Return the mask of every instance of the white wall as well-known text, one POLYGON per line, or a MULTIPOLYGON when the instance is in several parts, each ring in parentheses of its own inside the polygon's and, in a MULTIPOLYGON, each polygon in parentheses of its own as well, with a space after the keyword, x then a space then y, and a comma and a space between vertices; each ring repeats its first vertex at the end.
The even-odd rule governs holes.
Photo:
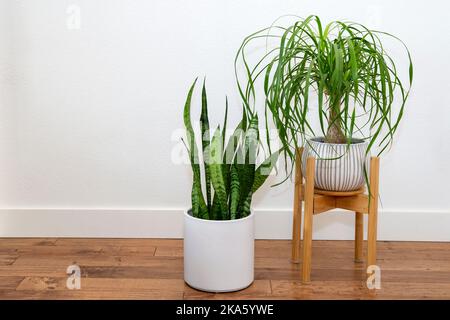
MULTIPOLYGON (((261 0, 256 1, 158 0, 147 1, 77 0, 0 0, 0 236, 181 236, 180 213, 189 206, 191 175, 188 165, 175 165, 171 160, 172 149, 179 142, 173 136, 177 129, 182 128, 182 108, 187 90, 194 77, 207 75, 212 123, 221 119, 225 94, 229 95, 237 121, 239 107, 234 80, 233 65, 234 54, 244 36, 266 26, 283 14, 318 14, 326 21, 333 19, 350 19, 396 34, 406 42, 412 53, 415 65, 415 81, 405 118, 396 139, 395 148, 382 158, 380 237, 385 239, 450 240, 450 197, 447 193, 450 174, 450 108, 449 104, 450 38, 447 33, 450 28, 447 2, 435 0, 425 1, 337 1, 261 0), (80 8, 80 29, 73 29, 74 18, 74 8, 80 8)), ((264 187, 255 198, 254 207, 259 214, 258 236, 289 238, 293 185, 285 184, 277 188, 264 187)), ((320 238, 350 238, 352 220, 334 215, 324 216, 317 225, 320 238)))

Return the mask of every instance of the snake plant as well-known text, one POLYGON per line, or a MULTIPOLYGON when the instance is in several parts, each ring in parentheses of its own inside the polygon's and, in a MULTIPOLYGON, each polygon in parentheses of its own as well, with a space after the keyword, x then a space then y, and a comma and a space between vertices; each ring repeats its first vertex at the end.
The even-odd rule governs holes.
POLYGON ((193 181, 191 197, 192 205, 192 215, 201 219, 216 220, 229 220, 243 218, 250 214, 251 199, 253 195, 265 181, 276 162, 278 157, 278 151, 272 154, 257 167, 256 160, 260 144, 259 139, 258 118, 255 112, 249 119, 244 111, 240 122, 228 139, 226 137, 228 106, 226 102, 225 115, 222 127, 218 126, 211 137, 209 123, 206 88, 204 82, 202 86, 200 128, 202 137, 201 154, 196 143, 195 133, 191 120, 191 102, 197 78, 189 89, 184 108, 184 122, 186 129, 188 151, 193 174, 193 181))
POLYGON ((250 109, 254 106, 257 96, 256 81, 260 79, 266 108, 272 115, 273 122, 277 129, 281 143, 292 160, 295 156, 295 149, 304 144, 308 137, 320 135, 324 137, 324 141, 330 143, 350 144, 355 135, 368 141, 367 154, 375 144, 379 149, 378 155, 390 146, 404 112, 405 105, 413 79, 413 66, 409 50, 399 38, 386 32, 372 30, 358 23, 335 21, 324 26, 318 16, 312 15, 305 19, 301 19, 287 27, 276 25, 261 30, 245 38, 236 56, 235 65, 237 81, 240 93, 246 107, 250 109), (408 85, 404 84, 400 78, 400 72, 391 56, 387 53, 383 41, 388 38, 398 41, 405 50, 408 66, 408 85), (252 65, 246 51, 251 46, 252 56, 258 40, 263 40, 267 51, 252 65), (245 80, 240 80, 238 70, 242 64, 245 71, 245 80), (317 117, 311 117, 310 111, 315 111, 317 117), (316 103, 311 103, 314 98, 316 103))

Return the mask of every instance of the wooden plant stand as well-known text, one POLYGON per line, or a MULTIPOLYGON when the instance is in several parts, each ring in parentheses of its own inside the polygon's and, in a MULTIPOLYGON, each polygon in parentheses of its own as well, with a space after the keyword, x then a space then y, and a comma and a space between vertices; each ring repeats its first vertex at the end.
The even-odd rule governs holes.
POLYGON ((299 148, 296 153, 295 176, 295 186, 293 220, 292 262, 296 263, 300 263, 301 241, 302 200, 304 203, 303 249, 302 256, 302 283, 310 283, 312 244, 312 234, 313 216, 336 208, 346 209, 355 212, 355 252, 354 257, 356 262, 362 262, 363 250, 363 215, 368 213, 367 258, 367 266, 376 264, 377 219, 378 209, 379 167, 379 157, 371 157, 370 162, 370 174, 369 178, 370 192, 367 194, 364 187, 356 191, 342 192, 327 191, 314 188, 315 166, 315 158, 309 157, 306 164, 306 173, 305 182, 303 182, 303 176, 301 168, 301 156, 304 148, 299 148))

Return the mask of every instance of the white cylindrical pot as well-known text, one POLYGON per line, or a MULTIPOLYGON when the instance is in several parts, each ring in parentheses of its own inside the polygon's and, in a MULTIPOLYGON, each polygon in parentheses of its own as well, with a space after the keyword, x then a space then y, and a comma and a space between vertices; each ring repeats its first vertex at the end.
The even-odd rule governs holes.
POLYGON ((249 286, 254 281, 254 212, 242 219, 230 220, 206 220, 193 217, 190 211, 184 213, 184 278, 186 283, 196 289, 211 292, 228 292, 240 290, 249 286))
POLYGON ((365 176, 365 170, 369 171, 368 160, 369 156, 366 154, 367 142, 360 139, 354 139, 350 145, 344 144, 325 143, 323 137, 309 139, 306 143, 302 157, 302 171, 306 175, 306 158, 311 157, 316 158, 315 173, 315 187, 319 189, 333 191, 352 191, 363 187, 366 181, 365 176))

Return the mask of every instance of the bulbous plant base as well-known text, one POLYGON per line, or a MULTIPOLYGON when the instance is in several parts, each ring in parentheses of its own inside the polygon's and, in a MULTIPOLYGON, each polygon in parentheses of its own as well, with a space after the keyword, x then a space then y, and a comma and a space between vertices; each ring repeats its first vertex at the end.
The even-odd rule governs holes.
POLYGON ((342 144, 326 143, 322 137, 318 137, 307 140, 302 157, 302 171, 305 172, 306 168, 306 158, 311 157, 316 158, 315 183, 315 187, 319 189, 331 191, 350 191, 357 190, 364 186, 366 181, 365 176, 365 169, 368 177, 368 160, 371 155, 366 155, 367 142, 360 139, 354 139, 350 145, 346 144, 342 144))
POLYGON ((254 212, 242 219, 230 220, 206 220, 193 217, 189 209, 184 215, 184 280, 190 286, 196 289, 209 292, 229 292, 241 290, 251 285, 254 279, 254 212))

